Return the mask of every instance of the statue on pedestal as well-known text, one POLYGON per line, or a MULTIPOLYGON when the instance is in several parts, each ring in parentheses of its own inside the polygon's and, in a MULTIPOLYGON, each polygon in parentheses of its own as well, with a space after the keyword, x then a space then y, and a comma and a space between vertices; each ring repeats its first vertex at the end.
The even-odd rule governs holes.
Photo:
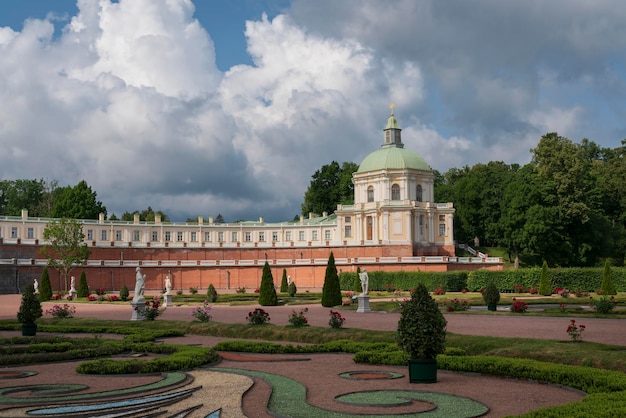
POLYGON ((136 269, 136 282, 134 291, 133 302, 135 302, 143 298, 144 291, 145 287, 145 278, 146 276, 141 274, 141 268, 138 266, 136 269))
POLYGON ((365 269, 360 273, 359 274, 359 278, 361 283, 362 293, 364 295, 368 294, 368 288, 369 278, 366 270, 365 269))
POLYGON ((165 295, 171 295, 171 287, 172 289, 171 281, 169 273, 166 277, 165 284, 165 295))

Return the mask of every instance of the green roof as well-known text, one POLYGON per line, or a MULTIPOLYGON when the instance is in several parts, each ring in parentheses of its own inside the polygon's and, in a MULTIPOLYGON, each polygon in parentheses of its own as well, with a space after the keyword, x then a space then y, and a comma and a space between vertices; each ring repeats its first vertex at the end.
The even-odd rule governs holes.
POLYGON ((420 155, 413 151, 408 150, 404 148, 384 146, 382 148, 369 154, 361 163, 357 172, 361 173, 364 172, 381 170, 406 169, 422 170, 427 171, 432 171, 430 167, 420 155))

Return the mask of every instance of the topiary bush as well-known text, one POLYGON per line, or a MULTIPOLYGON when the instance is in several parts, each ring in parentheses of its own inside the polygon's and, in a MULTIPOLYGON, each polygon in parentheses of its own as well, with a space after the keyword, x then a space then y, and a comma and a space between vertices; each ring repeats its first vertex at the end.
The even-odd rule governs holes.
POLYGON ((275 306, 278 304, 278 300, 276 292, 274 285, 271 269, 267 260, 264 265, 263 270, 259 294, 259 304, 262 306, 275 306))
POLYGON ((218 294, 213 284, 210 284, 207 290, 207 300, 212 303, 216 302, 218 298, 218 294))
POLYGON ((127 301, 129 297, 129 290, 125 283, 123 284, 120 290, 120 299, 123 301, 127 301))
POLYGON ((553 290, 548 275, 548 266, 546 261, 544 260, 541 271, 539 287, 538 291, 539 295, 548 296, 552 295, 553 290))
POLYGON ((420 284, 412 294, 410 300, 402 303, 400 318, 397 330, 397 341, 399 346, 413 359, 435 359, 437 355, 443 353, 445 348, 446 327, 447 322, 434 299, 433 299, 424 285, 420 284))
POLYGON ((287 293, 288 291, 288 285, 287 274, 286 269, 283 269, 282 277, 281 281, 280 292, 283 293, 287 293))
POLYGON ((325 307, 332 307, 342 304, 342 298, 338 275, 333 252, 331 252, 328 260, 322 292, 321 305, 325 307))
POLYGON ((87 283, 86 275, 85 271, 82 271, 80 276, 79 283, 77 290, 77 297, 83 297, 85 298, 89 296, 89 287, 87 283))
POLYGON ((40 301, 49 301, 52 296, 52 289, 50 280, 49 275, 48 268, 47 266, 43 269, 41 279, 41 283, 39 287, 39 297, 38 295, 40 301))
POLYGON ((603 295, 616 295, 617 293, 612 277, 611 265, 608 258, 605 262, 602 277, 602 281, 601 288, 603 295))
MULTIPOLYGON (((362 293, 362 289, 361 282, 359 276, 360 275, 361 271, 360 267, 357 267, 356 275, 354 275, 353 282, 353 290, 356 294, 360 294, 362 293)), ((352 275, 352 272, 348 274, 352 275)))
POLYGON ((295 282, 292 280, 288 287, 288 293, 289 297, 295 297, 295 296, 297 292, 297 288, 295 282))

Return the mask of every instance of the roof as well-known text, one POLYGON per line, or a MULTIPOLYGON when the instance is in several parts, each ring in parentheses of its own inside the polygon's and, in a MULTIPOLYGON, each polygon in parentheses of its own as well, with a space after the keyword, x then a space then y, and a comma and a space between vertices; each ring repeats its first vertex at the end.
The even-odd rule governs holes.
POLYGON ((401 139, 400 133, 401 129, 393 113, 388 118, 384 131, 386 132, 385 140, 380 149, 369 154, 361 163, 357 172, 359 173, 382 170, 392 170, 397 169, 401 170, 408 169, 427 171, 432 171, 430 167, 420 155, 413 151, 405 149, 401 139))
POLYGON ((364 172, 381 170, 385 169, 389 170, 394 169, 410 169, 428 171, 433 171, 430 167, 420 155, 413 151, 404 148, 394 147, 384 147, 369 154, 361 163, 357 172, 361 173, 364 172))

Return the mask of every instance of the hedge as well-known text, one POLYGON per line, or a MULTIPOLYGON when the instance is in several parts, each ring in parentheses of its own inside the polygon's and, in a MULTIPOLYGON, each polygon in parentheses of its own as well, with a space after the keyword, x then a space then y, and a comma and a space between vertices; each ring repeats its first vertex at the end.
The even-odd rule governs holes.
MULTIPOLYGON (((433 291, 439 288, 453 292, 461 291, 466 287, 468 271, 440 272, 398 271, 399 272, 368 271, 369 283, 369 291, 376 291, 398 290, 407 291, 416 288, 418 284, 424 284, 429 291, 433 291)), ((342 272, 339 276, 341 290, 353 290, 356 273, 348 272, 342 272)))
MULTIPOLYGON (((497 284, 500 291, 505 292, 513 292, 514 286, 519 285, 528 288, 534 287, 538 288, 542 268, 529 268, 527 269, 505 270, 500 271, 478 270, 469 273, 467 281, 467 290, 472 291, 478 291, 491 281, 497 284)), ((564 288, 573 291, 585 291, 594 292, 601 288, 603 268, 553 268, 548 270, 548 275, 553 289, 564 288)), ((626 268, 612 268, 612 279, 618 291, 626 291, 626 268)))

